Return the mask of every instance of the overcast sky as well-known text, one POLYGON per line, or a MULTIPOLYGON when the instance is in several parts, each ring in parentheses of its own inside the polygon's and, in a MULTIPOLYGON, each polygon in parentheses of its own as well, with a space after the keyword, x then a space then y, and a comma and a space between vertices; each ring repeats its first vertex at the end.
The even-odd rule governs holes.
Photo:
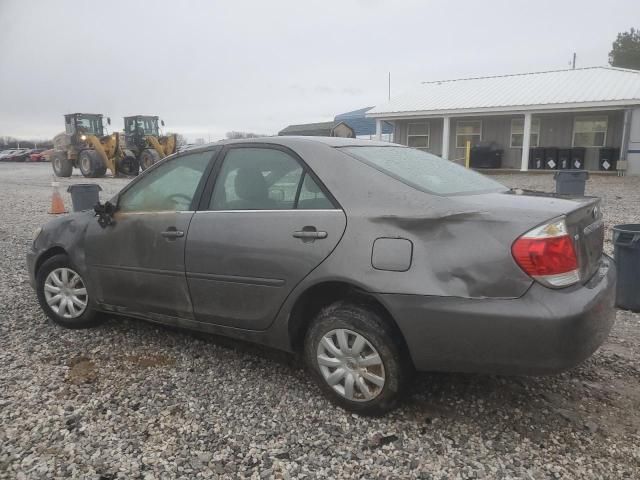
POLYGON ((436 1, 333 0, 251 1, 46 1, 0 0, 0 135, 47 138, 63 130, 62 114, 74 112, 102 113, 111 117, 114 129, 122 129, 125 114, 156 114, 165 120, 168 130, 184 133, 188 138, 220 139, 231 129, 272 135, 288 124, 330 120, 338 113, 381 103, 387 100, 387 74, 391 71, 391 96, 417 85, 420 81, 567 68, 574 50, 579 67, 607 64, 607 55, 618 31, 628 30, 640 17, 640 1, 546 1, 458 0, 454 2, 436 1))

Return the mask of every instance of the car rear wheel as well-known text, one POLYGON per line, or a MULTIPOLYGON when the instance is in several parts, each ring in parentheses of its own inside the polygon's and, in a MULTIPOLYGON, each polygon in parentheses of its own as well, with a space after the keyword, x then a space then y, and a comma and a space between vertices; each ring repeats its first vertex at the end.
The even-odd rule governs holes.
POLYGON ((68 328, 86 328, 94 326, 100 323, 100 318, 93 306, 85 280, 72 265, 67 255, 58 254, 45 261, 38 271, 36 277, 37 298, 42 309, 55 323, 68 328))
POLYGON ((399 341, 395 341, 397 336, 381 313, 372 307, 344 302, 337 302, 322 310, 312 323, 305 337, 305 361, 325 395, 336 404, 350 411, 366 415, 380 415, 392 409, 396 406, 410 379, 412 370, 410 362, 399 341))

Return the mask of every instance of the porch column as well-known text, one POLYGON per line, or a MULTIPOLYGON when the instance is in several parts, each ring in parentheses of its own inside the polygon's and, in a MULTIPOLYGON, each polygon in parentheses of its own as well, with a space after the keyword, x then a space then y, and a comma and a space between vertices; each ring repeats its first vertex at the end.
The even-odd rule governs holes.
POLYGON ((390 122, 386 122, 390 125, 391 129, 391 133, 389 138, 389 142, 392 143, 400 143, 396 138, 396 133, 397 121, 394 121, 390 122))
POLYGON ((528 112, 524 114, 523 144, 522 146, 521 171, 528 171, 529 158, 530 142, 531 129, 532 117, 531 113, 528 112))
POLYGON ((380 141, 382 138, 382 120, 378 118, 376 118, 376 132, 375 136, 376 140, 380 141))
POLYGON ((442 158, 449 160, 450 135, 450 117, 446 116, 443 119, 442 147, 442 158))

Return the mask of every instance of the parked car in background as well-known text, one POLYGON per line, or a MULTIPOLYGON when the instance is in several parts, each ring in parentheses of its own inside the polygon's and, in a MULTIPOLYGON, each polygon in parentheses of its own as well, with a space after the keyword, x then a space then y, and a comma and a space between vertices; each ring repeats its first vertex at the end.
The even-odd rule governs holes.
POLYGON ((169 157, 145 171, 104 206, 54 219, 37 232, 27 255, 28 271, 42 309, 55 322, 70 329, 96 325, 102 313, 119 314, 248 340, 300 354, 325 394, 342 407, 363 414, 379 414, 393 407, 409 383, 413 370, 535 374, 558 372, 578 364, 593 353, 606 338, 614 320, 615 265, 602 251, 604 230, 599 198, 561 198, 551 194, 510 190, 494 180, 423 151, 387 143, 342 138, 276 137, 230 141, 194 148, 169 157))
POLYGON ((15 149, 7 151, 7 153, 1 157, 0 156, 0 161, 22 162, 28 159, 30 150, 31 149, 21 148, 19 149, 15 149))
POLYGON ((29 161, 37 162, 42 161, 43 161, 42 157, 42 153, 46 150, 44 149, 34 149, 29 152, 29 161))
POLYGON ((51 161, 51 156, 54 152, 56 150, 52 149, 46 149, 48 150, 44 150, 41 154, 40 161, 47 161, 47 162, 51 161))
POLYGON ((16 149, 10 149, 6 150, 0 151, 0 161, 4 161, 7 158, 13 155, 16 151, 16 149))

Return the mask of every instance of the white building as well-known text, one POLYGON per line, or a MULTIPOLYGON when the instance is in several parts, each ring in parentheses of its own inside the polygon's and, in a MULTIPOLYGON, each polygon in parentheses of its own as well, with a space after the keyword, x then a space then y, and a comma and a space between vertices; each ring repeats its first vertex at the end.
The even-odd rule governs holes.
POLYGON ((467 141, 502 151, 501 167, 524 170, 541 166, 537 156, 543 155, 545 168, 576 168, 571 159, 582 157, 582 167, 591 170, 627 169, 629 174, 640 174, 640 71, 608 67, 588 68, 428 82, 367 112, 367 117, 376 119, 377 132, 381 132, 383 120, 394 124, 394 142, 426 150, 451 160, 463 159, 467 141))

